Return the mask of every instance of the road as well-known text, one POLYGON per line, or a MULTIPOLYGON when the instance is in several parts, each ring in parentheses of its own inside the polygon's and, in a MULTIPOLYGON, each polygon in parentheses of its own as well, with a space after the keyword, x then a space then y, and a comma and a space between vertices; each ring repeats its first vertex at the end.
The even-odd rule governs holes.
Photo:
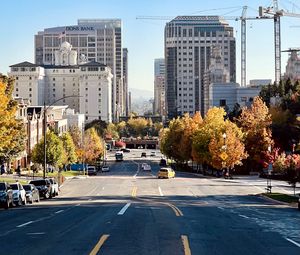
POLYGON ((112 153, 108 158, 111 172, 100 173, 95 177, 72 179, 65 182, 59 197, 32 205, 0 211, 0 254, 123 254, 160 254, 164 255, 189 254, 240 254, 290 254, 300 255, 300 212, 296 209, 269 201, 255 195, 260 190, 254 185, 248 185, 243 181, 203 178, 190 174, 176 173, 176 178, 167 180, 156 179, 159 156, 140 159, 140 151, 126 153, 124 162, 114 162, 112 153), (152 167, 152 172, 143 172, 140 168, 141 162, 148 162, 152 167))

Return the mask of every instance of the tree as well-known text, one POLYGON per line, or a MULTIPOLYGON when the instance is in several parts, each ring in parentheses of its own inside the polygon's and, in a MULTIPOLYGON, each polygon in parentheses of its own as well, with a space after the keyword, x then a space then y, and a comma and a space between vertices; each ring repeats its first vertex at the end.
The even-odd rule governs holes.
POLYGON ((227 120, 225 121, 224 130, 218 135, 212 138, 209 144, 209 151, 211 155, 211 159, 210 163, 214 168, 219 169, 225 168, 226 169, 233 169, 235 165, 241 165, 243 159, 247 158, 247 154, 245 151, 245 147, 243 143, 243 134, 240 128, 237 127, 237 125, 227 120), (223 138, 223 134, 226 134, 226 138, 223 138))
POLYGON ((119 136, 118 131, 116 125, 112 123, 109 123, 107 126, 107 127, 104 132, 104 135, 107 136, 109 136, 113 138, 111 139, 118 140, 119 138, 119 136))
POLYGON ((130 118, 127 123, 131 130, 133 134, 139 136, 143 136, 145 134, 144 130, 146 129, 147 125, 148 124, 146 119, 144 118, 139 118, 133 119, 135 118, 130 118))
POLYGON ((67 164, 71 164, 76 162, 77 161, 76 148, 74 143, 72 139, 72 137, 69 132, 65 132, 62 136, 61 138, 63 143, 63 147, 66 155, 66 161, 63 163, 67 164))
POLYGON ((20 154, 21 152, 25 150, 26 140, 26 134, 24 124, 21 120, 17 120, 15 116, 17 109, 17 103, 12 97, 13 86, 14 80, 6 76, 0 75, 0 142, 0 161, 9 161, 20 154))
POLYGON ((209 109, 204 119, 202 124, 194 133, 193 137, 192 150, 192 154, 193 158, 197 163, 202 164, 208 164, 212 161, 210 152, 209 151, 209 145, 212 138, 217 137, 221 134, 224 129, 225 123, 224 118, 226 114, 223 108, 214 107, 209 109))
MULTIPOLYGON (((46 135, 46 158, 47 164, 49 164, 56 167, 61 167, 66 160, 66 156, 62 141, 54 132, 50 131, 48 131, 46 135)), ((32 161, 35 163, 43 164, 44 162, 44 139, 41 139, 39 143, 35 145, 35 146, 32 152, 32 161)))
POLYGON ((245 135, 245 146, 246 150, 249 155, 248 160, 248 167, 253 168, 259 167, 262 159, 262 152, 267 151, 268 147, 273 145, 272 134, 270 129, 271 121, 271 116, 267 107, 260 97, 255 97, 252 106, 249 108, 244 107, 240 116, 238 120, 238 123, 242 130, 245 135))
POLYGON ((95 129, 93 128, 91 128, 85 131, 84 140, 84 145, 83 156, 85 160, 85 162, 89 163, 93 163, 103 155, 104 150, 103 146, 103 142, 101 138, 98 135, 95 129))

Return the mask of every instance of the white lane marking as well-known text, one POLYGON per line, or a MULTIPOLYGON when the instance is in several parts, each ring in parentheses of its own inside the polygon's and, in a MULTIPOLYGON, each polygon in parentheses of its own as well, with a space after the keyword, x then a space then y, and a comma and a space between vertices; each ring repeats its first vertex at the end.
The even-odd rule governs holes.
POLYGON ((131 204, 132 203, 127 203, 118 213, 118 215, 123 215, 128 208, 131 204))
POLYGON ((158 188, 160 195, 160 196, 164 196, 160 187, 158 187, 158 188))
POLYGON ((239 214, 239 216, 244 218, 248 219, 250 218, 244 215, 239 214))
POLYGON ((56 211, 55 214, 58 214, 64 211, 65 210, 58 210, 60 211, 56 211))
POLYGON ((225 210, 223 207, 217 207, 218 209, 225 210))
POLYGON ((300 244, 288 238, 285 238, 286 240, 292 243, 298 247, 300 247, 300 244))
POLYGON ((17 226, 18 228, 21 227, 28 225, 34 222, 35 221, 30 221, 28 222, 27 222, 23 224, 17 226))
POLYGON ((76 204, 75 207, 82 205, 80 204, 76 204))
POLYGON ((46 233, 44 232, 38 232, 34 233, 27 233, 27 235, 44 235, 46 233))

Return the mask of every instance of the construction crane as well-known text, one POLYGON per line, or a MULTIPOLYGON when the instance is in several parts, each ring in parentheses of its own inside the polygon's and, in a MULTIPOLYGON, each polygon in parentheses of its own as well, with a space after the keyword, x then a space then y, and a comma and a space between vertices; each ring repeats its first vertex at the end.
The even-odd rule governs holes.
POLYGON ((274 21, 274 38, 275 58, 275 83, 278 85, 281 77, 281 34, 280 17, 283 16, 295 17, 300 18, 300 14, 293 13, 282 10, 283 9, 279 10, 278 4, 278 0, 273 0, 273 5, 274 6, 265 8, 261 6, 259 8, 259 16, 262 17, 273 17, 274 21))
POLYGON ((229 20, 241 20, 241 86, 244 87, 246 86, 246 20, 256 20, 265 19, 269 19, 272 17, 265 16, 251 17, 247 17, 246 15, 248 6, 243 6, 242 15, 239 17, 223 17, 224 19, 229 20))
MULTIPOLYGON (((234 20, 236 21, 241 20, 241 86, 244 87, 246 86, 246 20, 255 20, 266 19, 270 19, 273 17, 265 16, 247 17, 246 15, 248 6, 243 6, 243 8, 241 16, 221 16, 222 19, 227 20, 234 20)), ((137 16, 136 19, 140 19, 159 20, 171 20, 175 17, 159 16, 137 16)))

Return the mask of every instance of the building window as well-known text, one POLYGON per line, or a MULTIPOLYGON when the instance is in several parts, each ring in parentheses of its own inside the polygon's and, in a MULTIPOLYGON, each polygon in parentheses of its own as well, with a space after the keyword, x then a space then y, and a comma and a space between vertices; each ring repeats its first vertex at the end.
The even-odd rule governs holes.
POLYGON ((29 88, 29 91, 32 91, 32 88, 29 88))
POLYGON ((18 88, 16 88, 16 91, 18 91, 18 88))
POLYGON ((29 97, 32 97, 32 94, 29 94, 29 97))
POLYGON ((53 78, 53 81, 55 81, 55 78, 53 78))
POLYGON ((226 106, 226 100, 224 99, 220 99, 220 105, 218 106, 222 107, 226 106))
POLYGON ((89 88, 85 88, 86 92, 88 89, 89 88))

